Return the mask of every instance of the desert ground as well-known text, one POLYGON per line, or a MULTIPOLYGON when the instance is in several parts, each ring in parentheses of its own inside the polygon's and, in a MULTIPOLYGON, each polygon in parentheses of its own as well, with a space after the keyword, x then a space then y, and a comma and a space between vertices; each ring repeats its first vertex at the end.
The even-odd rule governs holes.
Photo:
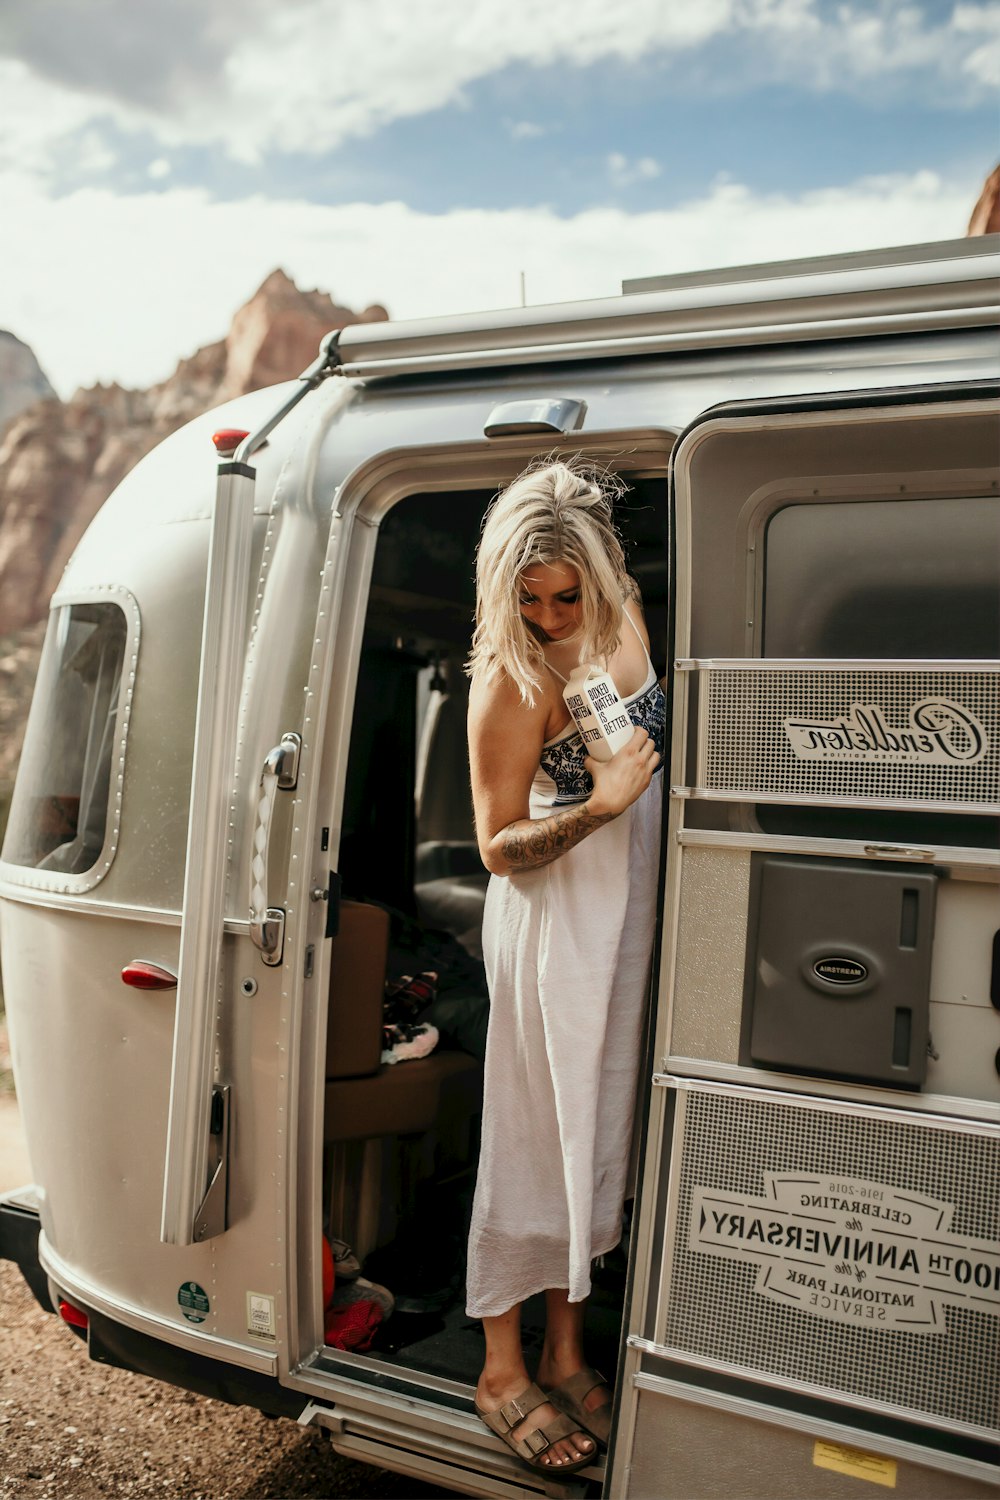
MULTIPOLYGON (((398 1500, 432 1500, 443 1493, 406 1478, 338 1457, 324 1436, 286 1419, 270 1420, 257 1412, 183 1392, 150 1379, 89 1362, 84 1344, 58 1319, 40 1309, 14 1264, 0 1262, 0 1500, 95 1500, 99 1497, 158 1496, 162 1500, 291 1500, 295 1497, 394 1497, 398 1500)), ((31 1170, 8 1069, 0 1069, 0 1192, 31 1181, 31 1170)), ((6 1053, 6 1037, 0 1034, 0 1053, 6 1053)))

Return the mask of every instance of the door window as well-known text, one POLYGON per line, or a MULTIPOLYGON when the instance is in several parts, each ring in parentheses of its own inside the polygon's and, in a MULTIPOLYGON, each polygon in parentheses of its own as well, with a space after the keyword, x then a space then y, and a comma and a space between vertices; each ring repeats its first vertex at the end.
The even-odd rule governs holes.
MULTIPOLYGON (((773 658, 932 660, 997 660, 1000 656, 1000 501, 991 496, 795 503, 776 511, 768 523, 765 543, 763 656, 773 658)), ((1000 819, 936 812, 756 805, 759 827, 774 834, 877 838, 897 842, 996 847, 1000 836, 1000 819)))
POLYGON ((787 505, 771 518, 766 533, 764 656, 786 658, 996 659, 1000 654, 1000 502, 993 496, 859 502, 855 501, 787 505))

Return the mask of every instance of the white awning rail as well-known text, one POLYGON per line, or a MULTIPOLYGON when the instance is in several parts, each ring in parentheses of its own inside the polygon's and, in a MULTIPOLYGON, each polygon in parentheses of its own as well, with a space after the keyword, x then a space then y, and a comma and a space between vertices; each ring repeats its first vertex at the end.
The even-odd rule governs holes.
POLYGON ((505 309, 424 320, 353 325, 340 331, 338 374, 361 378, 496 366, 705 349, 754 344, 916 333, 996 325, 1000 319, 1000 234, 882 251, 747 267, 667 278, 655 289, 612 298, 505 309))

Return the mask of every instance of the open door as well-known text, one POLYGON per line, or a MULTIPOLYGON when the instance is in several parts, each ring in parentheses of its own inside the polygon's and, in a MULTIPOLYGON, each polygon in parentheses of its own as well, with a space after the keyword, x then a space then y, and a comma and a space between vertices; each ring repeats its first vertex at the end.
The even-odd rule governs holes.
POLYGON ((715 408, 679 441, 673 481, 677 552, 670 830, 652 1098, 633 1269, 620 1421, 607 1492, 640 1496, 848 1496, 864 1478, 916 1497, 987 1495, 996 1481, 1000 1387, 1000 1015, 1000 530, 995 391, 962 386, 715 408))

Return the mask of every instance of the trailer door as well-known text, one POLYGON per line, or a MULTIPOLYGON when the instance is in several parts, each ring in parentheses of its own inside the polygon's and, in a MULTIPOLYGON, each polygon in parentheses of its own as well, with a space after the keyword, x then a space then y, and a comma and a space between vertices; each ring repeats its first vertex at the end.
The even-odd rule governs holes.
POLYGON ((856 1495, 859 1479, 924 1497, 992 1494, 1000 1431, 1000 513, 995 390, 968 385, 715 408, 691 427, 677 446, 672 490, 677 551, 670 817, 652 1097, 635 1240, 619 1423, 608 1494, 673 1496, 856 1495))

